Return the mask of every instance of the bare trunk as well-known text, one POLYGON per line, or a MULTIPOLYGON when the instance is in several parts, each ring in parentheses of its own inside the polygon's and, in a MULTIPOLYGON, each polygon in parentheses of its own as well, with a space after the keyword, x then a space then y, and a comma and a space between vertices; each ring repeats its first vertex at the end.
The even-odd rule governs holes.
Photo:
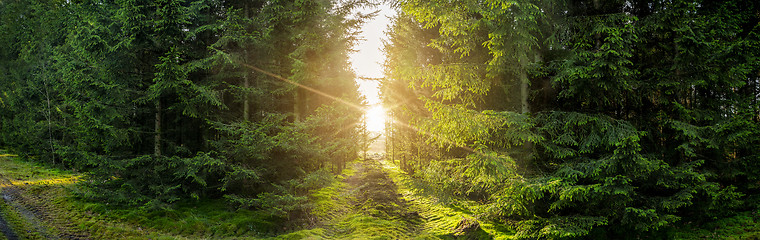
MULTIPOLYGON (((601 46, 601 34, 597 33, 595 35, 595 43, 596 49, 599 49, 601 46)), ((594 0, 593 3, 595 10, 598 11, 600 10, 601 6, 599 0, 594 0)), ((599 14, 598 12, 596 13, 599 14)))
POLYGON ((161 126, 162 116, 161 114, 162 110, 161 101, 159 98, 156 102, 155 124, 154 129, 155 133, 154 138, 154 155, 158 157, 162 155, 161 150, 161 130, 162 132, 161 126))
POLYGON ((294 117, 295 121, 300 121, 300 113, 301 109, 300 104, 300 96, 298 89, 297 89, 295 90, 294 91, 294 107, 293 111, 294 113, 294 117))
MULTIPOLYGON (((249 121, 250 109, 250 104, 249 100, 250 96, 248 90, 249 92, 249 76, 251 72, 246 68, 244 68, 246 72, 245 71, 244 78, 244 91, 243 114, 243 118, 245 121, 249 121)), ((250 8, 247 1, 244 7, 244 13, 246 18, 249 18, 249 10, 250 8)), ((245 51, 244 49, 244 58, 243 60, 247 65, 249 56, 247 48, 245 51)))
POLYGON ((529 112, 528 103, 528 98, 529 90, 528 92, 529 87, 527 74, 524 70, 520 75, 520 79, 521 103, 521 113, 525 114, 529 112))
POLYGON ((249 88, 249 77, 247 72, 244 76, 244 92, 245 90, 244 96, 243 117, 245 121, 249 121, 250 110, 249 112, 250 105, 249 100, 250 97, 248 92, 249 88))
POLYGON ((386 141, 386 154, 389 159, 392 163, 396 163, 395 148, 395 128, 394 130, 395 126, 393 124, 395 117, 394 113, 390 111, 389 115, 390 119, 388 124, 386 128, 387 132, 386 141), (388 155, 388 150, 390 150, 390 152, 388 155))
POLYGON ((364 160, 367 160, 367 153, 370 143, 369 145, 369 140, 367 128, 367 115, 365 114, 362 120, 363 121, 362 126, 363 124, 363 128, 362 132, 364 140, 363 139, 364 145, 363 143, 364 156, 364 160))
MULTIPOLYGON (((56 163, 55 154, 55 150, 53 142, 52 131, 52 116, 51 105, 50 94, 48 85, 47 80, 47 76, 43 76, 44 80, 43 80, 45 92, 46 101, 47 105, 46 114, 46 118, 48 127, 49 141, 50 152, 52 163, 54 164, 56 163)), ((43 73, 46 72, 46 65, 43 65, 43 73)))
POLYGON ((520 57, 520 65, 522 65, 522 69, 518 74, 518 80, 520 84, 520 91, 521 113, 524 114, 529 112, 528 98, 529 92, 529 80, 527 72, 528 62, 528 53, 529 49, 527 49, 523 56, 520 57))

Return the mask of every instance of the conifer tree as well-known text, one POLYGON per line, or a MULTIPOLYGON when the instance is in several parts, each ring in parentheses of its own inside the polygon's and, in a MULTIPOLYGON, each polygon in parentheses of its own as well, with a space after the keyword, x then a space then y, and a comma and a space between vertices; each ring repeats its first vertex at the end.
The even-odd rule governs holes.
POLYGON ((500 219, 517 220, 518 236, 526 238, 562 238, 571 237, 616 238, 631 230, 643 234, 655 234, 683 217, 695 218, 698 212, 720 209, 716 214, 725 214, 741 206, 743 193, 736 190, 754 188, 736 181, 737 177, 754 175, 754 167, 742 172, 723 172, 739 161, 755 159, 755 151, 735 151, 734 144, 755 138, 751 99, 757 99, 755 88, 757 80, 756 48, 757 6, 751 3, 728 1, 709 3, 694 1, 651 3, 644 1, 401 1, 399 5, 402 12, 395 24, 386 50, 389 60, 384 91, 388 105, 393 106, 418 98, 424 108, 411 111, 406 106, 392 110, 397 120, 405 120, 411 127, 395 126, 394 132, 405 132, 429 139, 411 144, 418 146, 432 145, 445 148, 443 161, 417 169, 423 177, 440 184, 442 191, 487 203, 484 213, 500 219), (455 172, 454 179, 440 178, 440 171, 455 172), (526 99, 526 89, 532 90, 531 97, 526 99), (505 92, 494 91, 502 86, 505 92), (434 51, 419 51, 427 47, 434 51))

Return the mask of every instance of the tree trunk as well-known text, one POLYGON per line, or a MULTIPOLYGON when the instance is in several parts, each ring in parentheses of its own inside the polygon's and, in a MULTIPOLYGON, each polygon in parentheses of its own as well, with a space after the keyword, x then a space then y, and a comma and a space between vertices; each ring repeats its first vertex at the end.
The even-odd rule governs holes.
MULTIPOLYGON (((595 45, 596 49, 600 49, 601 45, 601 35, 600 33, 596 33, 595 36, 595 45)), ((595 14, 600 14, 600 10, 601 6, 599 0, 593 0, 593 2, 594 8, 596 12, 595 14)))
POLYGON ((519 63, 522 67, 522 68, 518 74, 518 79, 520 86, 520 92, 521 114, 525 114, 529 112, 528 98, 529 92, 529 80, 527 72, 528 62, 528 55, 530 50, 529 48, 524 50, 525 52, 520 56, 519 63))
POLYGON ((519 78, 520 82, 521 102, 521 114, 525 114, 529 112, 528 103, 529 86, 528 79, 526 71, 522 71, 520 74, 519 78))
POLYGON ((249 90, 249 72, 245 72, 247 73, 244 76, 244 99, 243 114, 243 118, 245 121, 249 121, 249 116, 250 110, 249 112, 250 107, 249 98, 250 98, 248 90, 249 90))
MULTIPOLYGON (((245 121, 249 121, 250 110, 249 93, 249 76, 251 71, 244 67, 245 71, 244 76, 244 81, 243 114, 243 118, 245 121)), ((246 18, 250 18, 249 13, 250 7, 247 1, 244 6, 244 15, 246 18)), ((244 63, 248 64, 248 60, 249 56, 247 48, 242 52, 244 53, 243 58, 244 63)))
POLYGON ((365 113, 363 118, 362 119, 362 135, 364 135, 364 161, 368 160, 367 159, 367 150, 369 150, 369 134, 367 131, 367 114, 365 113))
POLYGON ((160 98, 156 101, 155 126, 154 127, 155 134, 154 132, 154 155, 158 157, 162 155, 161 150, 161 129, 162 113, 161 115, 162 109, 162 104, 160 98))
POLYGON ((49 88, 48 83, 48 77, 46 74, 47 70, 46 69, 46 64, 43 64, 43 80, 45 92, 46 101, 47 105, 46 114, 46 118, 48 127, 49 141, 50 152, 52 163, 54 164, 56 163, 55 154, 55 150, 53 142, 52 129, 52 117, 51 104, 49 88))
POLYGON ((299 89, 295 89, 294 92, 294 102, 293 107, 294 117, 295 121, 300 121, 300 110, 301 112, 300 102, 299 89))

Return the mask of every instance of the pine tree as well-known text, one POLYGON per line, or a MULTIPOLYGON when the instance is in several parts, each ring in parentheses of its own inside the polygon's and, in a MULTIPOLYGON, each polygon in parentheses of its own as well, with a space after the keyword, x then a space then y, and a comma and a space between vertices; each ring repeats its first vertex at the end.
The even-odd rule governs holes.
POLYGON ((418 98, 424 108, 411 111, 401 108, 392 110, 396 117, 403 116, 411 128, 397 126, 392 131, 424 136, 428 141, 417 141, 409 146, 439 146, 446 150, 442 161, 421 170, 422 176, 441 185, 442 191, 488 203, 484 213, 496 218, 517 220, 518 236, 526 238, 618 237, 628 231, 654 235, 686 215, 696 220, 696 212, 723 209, 715 214, 725 214, 740 206, 743 193, 736 190, 752 188, 734 180, 752 172, 726 171, 757 155, 750 150, 734 151, 737 141, 752 144, 756 132, 753 124, 756 95, 756 71, 756 5, 742 2, 703 3, 684 1, 662 3, 606 1, 489 1, 483 2, 403 1, 398 4, 403 12, 392 31, 387 49, 389 79, 383 84, 387 102, 392 105, 418 98), (440 178, 440 171, 454 171, 453 179, 440 178), (426 46, 434 47, 433 54, 419 51, 426 46), (533 100, 526 97, 526 90, 532 90, 533 100), (437 55, 435 63, 424 62, 437 55), (505 89, 504 95, 495 89, 500 86, 505 89), (400 21, 410 15, 411 21, 400 21), (432 30, 438 34, 424 34, 432 30))

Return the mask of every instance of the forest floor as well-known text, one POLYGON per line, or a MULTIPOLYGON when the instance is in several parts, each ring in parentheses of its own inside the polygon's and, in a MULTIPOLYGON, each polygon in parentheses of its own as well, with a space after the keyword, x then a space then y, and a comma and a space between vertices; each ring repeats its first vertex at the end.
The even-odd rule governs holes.
POLYGON ((306 215, 310 221, 296 220, 292 222, 311 222, 310 226, 298 226, 273 220, 256 211, 230 209, 222 200, 209 200, 175 204, 173 209, 144 211, 137 208, 121 208, 74 198, 73 192, 78 191, 80 175, 31 163, 10 155, 0 155, 0 195, 4 198, 0 203, 0 239, 470 239, 491 238, 464 208, 447 207, 427 197, 417 196, 404 182, 408 180, 393 164, 376 155, 367 160, 354 161, 329 186, 315 191, 310 195, 311 213, 306 215))
POLYGON ((465 205, 439 199, 415 188, 419 182, 406 176, 391 162, 378 155, 374 155, 366 160, 353 162, 341 176, 342 180, 315 193, 313 201, 315 203, 314 214, 319 222, 312 228, 278 236, 277 239, 510 239, 514 233, 504 227, 488 223, 479 223, 465 205))
POLYGON ((0 153, 0 195, 2 199, 0 203, 0 239, 132 239, 136 238, 153 239, 177 239, 169 234, 164 234, 157 231, 143 230, 140 226, 122 221, 118 221, 104 211, 95 211, 85 207, 89 205, 84 202, 79 202, 73 198, 71 192, 76 186, 76 182, 80 179, 80 175, 23 161, 13 155, 0 153))
MULTIPOLYGON (((0 206, 1 211, 0 218, 0 231, 6 239, 88 239, 88 235, 75 227, 67 218, 67 212, 59 211, 57 207, 53 206, 55 202, 48 201, 49 194, 56 194, 56 191, 49 191, 51 186, 57 185, 70 184, 77 180, 77 176, 71 175, 61 175, 54 171, 38 167, 31 167, 19 166, 2 160, 0 167, 4 170, 0 172, 0 188, 2 199, 0 206)), ((7 158, 9 155, 0 155, 0 158, 7 158)))
POLYGON ((14 156, 0 153, 0 218, 0 239, 268 239, 473 239, 485 236, 472 216, 449 209, 445 211, 418 197, 407 187, 399 184, 404 176, 394 165, 383 159, 382 155, 374 154, 370 159, 351 162, 330 186, 314 191, 310 196, 310 201, 313 205, 307 217, 312 218, 310 226, 283 225, 255 211, 230 209, 222 200, 213 200, 179 203, 171 210, 143 211, 137 208, 120 208, 75 198, 73 192, 77 191, 81 175, 28 162, 14 156))
MULTIPOLYGON (((479 204, 460 199, 456 200, 430 190, 435 188, 404 173, 394 164, 378 154, 372 155, 366 160, 353 161, 329 186, 312 192, 309 198, 311 213, 306 215, 307 221, 300 219, 291 222, 309 222, 309 225, 294 225, 276 221, 257 211, 231 209, 221 200, 206 200, 178 203, 171 209, 156 211, 114 207, 104 203, 89 202, 73 197, 72 191, 77 191, 80 174, 43 167, 0 152, 0 239, 230 239, 513 239, 515 232, 511 227, 479 219, 476 213, 479 204)), ((680 225, 668 239, 757 239, 760 228, 760 217, 758 211, 752 211, 699 226, 680 225)))

